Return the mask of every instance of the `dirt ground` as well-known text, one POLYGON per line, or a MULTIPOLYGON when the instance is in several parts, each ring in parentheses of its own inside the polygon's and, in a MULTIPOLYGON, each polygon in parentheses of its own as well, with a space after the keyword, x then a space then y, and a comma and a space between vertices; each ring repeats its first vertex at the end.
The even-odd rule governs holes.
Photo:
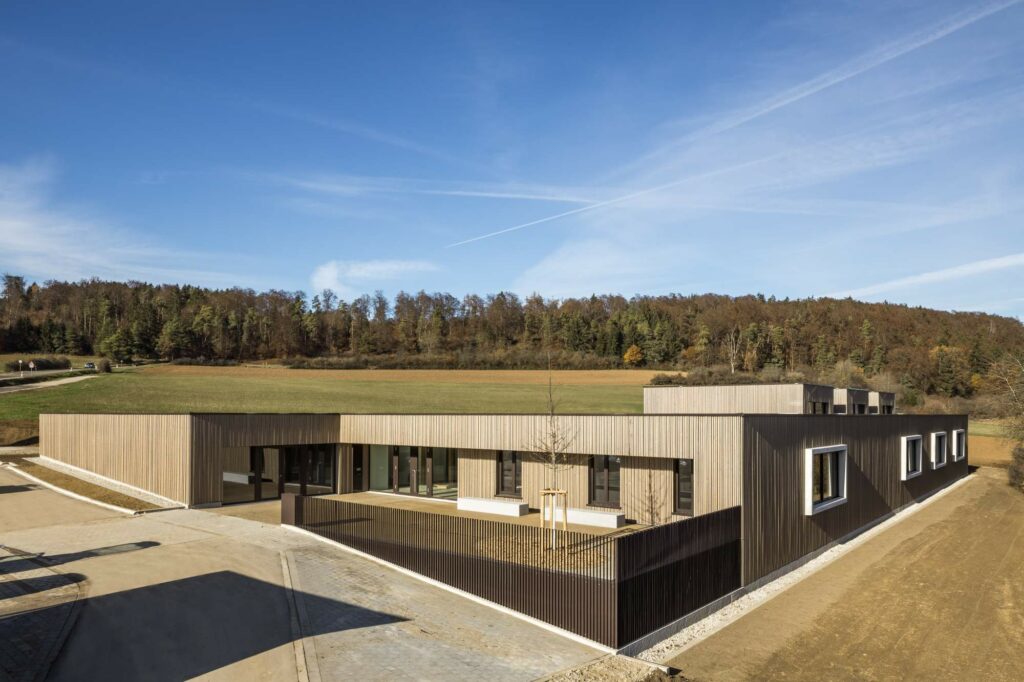
POLYGON ((666 661, 688 678, 700 680, 817 680, 823 679, 1024 680, 1024 496, 1009 487, 1002 469, 982 467, 966 482, 706 639, 666 661))
MULTIPOLYGON (((168 374, 176 376, 218 376, 263 378, 287 376, 294 378, 330 378, 340 380, 398 382, 478 383, 547 384, 549 372, 545 370, 382 370, 366 369, 344 370, 291 369, 278 365, 259 366, 251 364, 240 366, 218 367, 160 364, 146 367, 142 370, 149 374, 168 374)), ((593 385, 645 385, 654 376, 662 371, 644 370, 556 370, 551 373, 554 384, 593 385)))
POLYGON ((35 419, 17 419, 13 420, 0 420, 0 447, 5 446, 30 445, 38 442, 38 421, 35 419))
POLYGON ((976 466, 1009 467, 1014 444, 1012 440, 1000 437, 969 434, 968 438, 969 458, 969 463, 976 466))

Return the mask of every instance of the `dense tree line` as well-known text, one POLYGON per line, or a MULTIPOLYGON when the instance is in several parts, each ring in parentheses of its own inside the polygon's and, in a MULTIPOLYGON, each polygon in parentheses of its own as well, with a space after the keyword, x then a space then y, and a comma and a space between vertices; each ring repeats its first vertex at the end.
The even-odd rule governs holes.
POLYGON ((243 360, 296 357, 333 359, 319 362, 353 366, 526 367, 598 367, 647 366, 678 370, 723 365, 736 372, 824 370, 845 362, 869 376, 885 373, 918 390, 953 396, 971 394, 992 357, 1009 349, 1024 349, 1024 326, 1016 319, 978 313, 951 313, 899 305, 828 299, 778 300, 761 296, 683 295, 547 299, 535 294, 524 299, 507 292, 458 298, 446 293, 400 293, 391 300, 379 292, 345 302, 328 289, 309 298, 301 292, 205 289, 200 287, 99 281, 27 283, 21 277, 5 274, 0 309, 0 352, 98 354, 117 360, 140 358, 243 360))

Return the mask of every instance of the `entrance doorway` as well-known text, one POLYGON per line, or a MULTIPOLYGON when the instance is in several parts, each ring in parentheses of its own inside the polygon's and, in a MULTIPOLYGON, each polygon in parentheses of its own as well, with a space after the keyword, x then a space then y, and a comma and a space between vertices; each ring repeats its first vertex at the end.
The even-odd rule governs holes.
POLYGON ((330 494, 336 491, 336 480, 337 444, 317 444, 312 445, 278 446, 255 446, 248 448, 247 457, 242 453, 226 452, 222 488, 222 503, 227 504, 275 499, 285 492, 306 495, 330 494))

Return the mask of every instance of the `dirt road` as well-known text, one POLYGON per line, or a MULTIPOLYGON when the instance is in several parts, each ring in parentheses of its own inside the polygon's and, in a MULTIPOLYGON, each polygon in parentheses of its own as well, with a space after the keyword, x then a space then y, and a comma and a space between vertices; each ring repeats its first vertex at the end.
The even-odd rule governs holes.
POLYGON ((5 394, 58 386, 82 381, 96 377, 95 373, 81 376, 68 377, 61 379, 21 385, 0 387, 0 394, 5 394))
POLYGON ((882 533, 669 662, 688 678, 700 680, 817 680, 823 679, 1024 680, 1024 496, 1007 486, 1005 470, 983 467, 974 474, 974 479, 882 533))

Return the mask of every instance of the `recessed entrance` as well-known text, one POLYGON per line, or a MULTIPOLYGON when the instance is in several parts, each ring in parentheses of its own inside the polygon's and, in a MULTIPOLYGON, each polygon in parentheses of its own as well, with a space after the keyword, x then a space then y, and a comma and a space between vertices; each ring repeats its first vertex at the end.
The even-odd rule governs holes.
POLYGON ((310 445, 276 446, 256 446, 248 448, 247 457, 241 452, 226 452, 222 488, 222 503, 227 504, 265 500, 277 498, 284 492, 306 495, 332 494, 336 491, 335 470, 337 458, 337 444, 316 444, 310 445))

